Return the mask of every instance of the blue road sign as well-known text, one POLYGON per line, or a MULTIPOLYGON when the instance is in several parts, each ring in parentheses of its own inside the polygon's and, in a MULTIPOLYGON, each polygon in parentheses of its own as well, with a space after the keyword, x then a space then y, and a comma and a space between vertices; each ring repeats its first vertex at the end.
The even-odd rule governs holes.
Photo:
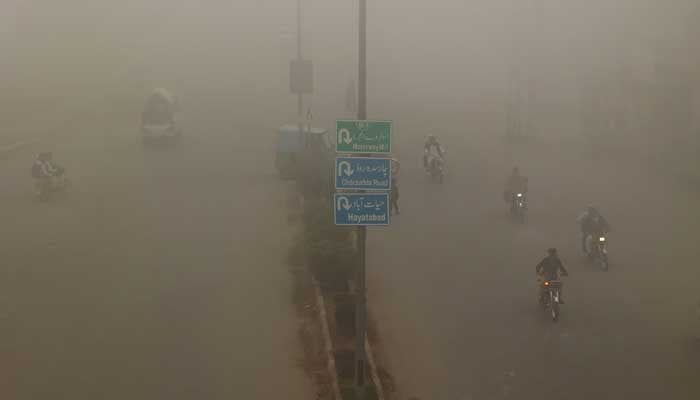
POLYGON ((387 158, 347 157, 337 157, 335 164, 335 189, 342 189, 367 190, 391 190, 391 159, 387 158))
POLYGON ((334 217, 336 225, 355 225, 359 226, 378 225, 389 225, 389 195, 385 193, 383 194, 357 193, 336 193, 334 196, 334 217))

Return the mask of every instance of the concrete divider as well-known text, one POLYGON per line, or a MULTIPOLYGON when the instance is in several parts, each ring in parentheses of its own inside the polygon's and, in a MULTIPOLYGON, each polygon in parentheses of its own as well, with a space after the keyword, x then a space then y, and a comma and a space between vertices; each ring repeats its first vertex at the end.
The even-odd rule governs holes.
MULTIPOLYGON (((368 363, 370 367, 370 376, 376 388, 377 392, 377 396, 379 400, 385 400, 384 389, 380 378, 379 377, 378 368, 375 360, 374 355, 371 344, 367 335, 365 339, 365 348, 366 356, 368 363)), ((349 290, 354 293, 356 289, 354 284, 351 280, 348 283, 349 290)))
POLYGON ((380 379, 377 366, 375 360, 371 345, 368 339, 366 339, 365 344, 366 353, 368 362, 370 366, 370 375, 373 382, 376 388, 378 400, 385 400, 384 391, 382 383, 380 379))
POLYGON ((329 329, 324 298, 318 282, 316 278, 312 278, 315 292, 316 304, 319 310, 319 316, 321 321, 324 351, 328 361, 327 364, 327 368, 331 379, 331 383, 334 400, 342 400, 339 385, 333 350, 333 344, 329 329))
MULTIPOLYGON (((318 280, 312 277, 315 293, 317 306, 319 310, 319 315, 321 320, 322 332, 324 343, 324 352, 328 360, 327 366, 328 372, 331 377, 331 382, 333 394, 335 400, 342 400, 334 356, 333 343, 330 333, 326 311, 325 302, 318 280)), ((379 400, 385 400, 383 386, 379 374, 372 347, 368 339, 365 339, 365 349, 370 369, 369 368, 370 377, 377 391, 377 396, 379 400)))

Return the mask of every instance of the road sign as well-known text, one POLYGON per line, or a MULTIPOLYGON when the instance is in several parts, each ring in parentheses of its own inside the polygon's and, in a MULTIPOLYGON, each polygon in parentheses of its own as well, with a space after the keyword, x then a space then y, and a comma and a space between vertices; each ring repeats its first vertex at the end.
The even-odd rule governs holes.
POLYGON ((389 195, 385 193, 381 194, 357 193, 336 193, 334 196, 334 217, 336 225, 355 225, 359 226, 378 225, 389 225, 389 195))
POLYGON ((337 157, 335 164, 335 189, 342 189, 369 190, 391 190, 391 159, 387 158, 351 157, 337 157))
POLYGON ((336 122, 336 151, 342 153, 390 153, 391 147, 392 121, 340 120, 336 122))

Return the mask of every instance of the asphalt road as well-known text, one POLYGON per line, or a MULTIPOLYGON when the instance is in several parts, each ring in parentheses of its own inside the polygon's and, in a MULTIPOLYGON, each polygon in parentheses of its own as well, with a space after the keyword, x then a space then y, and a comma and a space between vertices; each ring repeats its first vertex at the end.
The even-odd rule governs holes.
POLYGON ((446 182, 442 185, 429 182, 421 168, 420 151, 422 136, 410 131, 411 118, 399 120, 401 172, 401 215, 393 219, 391 227, 371 229, 368 235, 369 296, 386 353, 403 398, 414 395, 424 400, 532 399, 543 398, 590 399, 695 399, 700 397, 699 369, 700 353, 692 349, 691 334, 700 335, 697 324, 699 283, 697 234, 700 223, 697 193, 682 190, 628 160, 590 159, 566 141, 507 145, 495 137, 442 135, 448 151, 446 182), (565 303, 560 321, 555 325, 537 305, 534 267, 551 246, 558 247, 571 276, 565 280, 565 303), (613 224, 610 236, 611 270, 604 273, 587 264, 580 254, 576 216, 589 203, 595 203, 613 224), (530 177, 530 214, 526 226, 516 225, 507 220, 501 194, 505 178, 515 163, 530 177))
POLYGON ((2 164, 0 171, 0 208, 2 269, 0 279, 0 397, 7 399, 239 399, 310 398, 311 386, 296 363, 301 354, 297 334, 298 323, 291 302, 291 277, 284 261, 292 232, 288 227, 285 199, 286 189, 272 171, 272 131, 263 122, 234 117, 204 89, 189 99, 194 106, 187 111, 185 146, 146 152, 135 128, 138 115, 109 115, 107 110, 90 121, 81 121, 74 134, 52 147, 58 162, 66 166, 73 185, 70 192, 43 205, 33 197, 29 169, 34 155, 25 152, 2 164))

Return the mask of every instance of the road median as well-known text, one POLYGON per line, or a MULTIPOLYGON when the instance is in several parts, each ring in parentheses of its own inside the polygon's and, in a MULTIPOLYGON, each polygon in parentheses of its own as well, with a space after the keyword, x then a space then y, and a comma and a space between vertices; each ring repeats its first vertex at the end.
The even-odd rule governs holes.
MULTIPOLYGON (((301 200, 296 205, 303 204, 293 219, 299 222, 299 234, 291 252, 292 264, 304 271, 296 273, 297 287, 310 293, 298 295, 306 299, 304 308, 308 310, 312 308, 318 329, 316 346, 305 345, 306 364, 317 366, 312 376, 318 389, 319 399, 330 400, 355 400, 355 320, 356 296, 354 280, 356 273, 358 255, 353 242, 353 228, 334 225, 327 198, 303 197, 295 193, 301 200), (319 374, 321 367, 324 373, 319 374)), ((371 323, 365 346, 368 363, 365 390, 367 400, 391 400, 393 393, 393 379, 383 366, 383 361, 376 356, 375 349, 379 342, 375 324, 371 323)))

